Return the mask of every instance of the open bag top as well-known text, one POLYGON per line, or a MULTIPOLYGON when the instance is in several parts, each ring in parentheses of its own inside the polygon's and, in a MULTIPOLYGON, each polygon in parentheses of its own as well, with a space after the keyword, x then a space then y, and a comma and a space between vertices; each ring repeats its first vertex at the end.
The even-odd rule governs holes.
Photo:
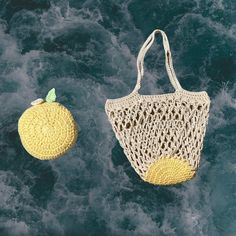
POLYGON ((153 184, 163 185, 176 184, 191 179, 194 175, 199 166, 200 154, 202 147, 209 115, 210 99, 206 91, 194 92, 183 89, 180 84, 177 78, 173 67, 171 53, 169 43, 166 34, 161 30, 157 29, 152 32, 143 45, 139 52, 137 59, 137 65, 138 73, 136 86, 132 92, 128 95, 120 98, 107 100, 105 106, 105 110, 114 132, 128 159, 135 170, 143 180, 153 184), (154 42, 156 32, 162 35, 165 54, 165 66, 171 83, 175 90, 173 93, 162 94, 158 95, 140 95, 139 91, 144 74, 144 69, 143 67, 145 54, 154 42))
POLYGON ((206 91, 201 91, 195 92, 186 90, 182 88, 176 76, 173 66, 171 52, 168 39, 164 31, 159 29, 155 29, 149 36, 144 43, 139 52, 137 59, 137 70, 138 72, 136 85, 132 92, 126 96, 120 98, 112 99, 107 99, 105 106, 107 110, 111 106, 117 106, 121 105, 125 103, 132 103, 132 101, 138 99, 150 101, 155 100, 164 99, 167 97, 171 97, 182 96, 189 97, 202 100, 203 102, 210 103, 210 99, 206 91), (173 93, 160 94, 154 95, 143 95, 139 94, 139 90, 141 87, 141 81, 144 76, 144 58, 147 52, 154 42, 156 33, 161 33, 163 40, 163 44, 165 52, 165 64, 168 76, 171 83, 175 90, 173 93))

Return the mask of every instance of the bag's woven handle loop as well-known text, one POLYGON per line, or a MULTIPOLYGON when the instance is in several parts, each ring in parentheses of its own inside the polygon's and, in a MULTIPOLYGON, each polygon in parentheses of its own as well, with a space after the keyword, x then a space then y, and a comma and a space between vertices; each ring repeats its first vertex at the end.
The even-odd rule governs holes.
POLYGON ((168 39, 164 31, 157 29, 152 32, 144 43, 139 52, 137 59, 137 65, 138 73, 137 82, 133 92, 138 92, 141 86, 141 81, 143 77, 144 73, 144 69, 143 67, 145 54, 152 45, 155 39, 155 34, 157 33, 161 33, 163 40, 163 44, 165 52, 165 62, 167 73, 172 84, 176 91, 178 90, 182 90, 182 88, 176 76, 173 66, 171 53, 168 39))

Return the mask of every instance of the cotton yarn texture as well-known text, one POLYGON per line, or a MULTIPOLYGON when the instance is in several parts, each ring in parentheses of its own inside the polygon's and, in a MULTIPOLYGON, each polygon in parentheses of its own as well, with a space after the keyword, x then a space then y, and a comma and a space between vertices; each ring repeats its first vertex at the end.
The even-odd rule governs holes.
POLYGON ((69 110, 59 103, 55 102, 45 102, 38 104, 34 105, 26 110, 22 115, 19 120, 18 125, 18 130, 22 143, 24 147, 28 152, 28 153, 37 158, 43 160, 47 160, 54 159, 62 155, 68 151, 75 143, 77 138, 77 126, 72 115, 69 110))
POLYGON ((201 152, 209 115, 210 99, 208 95, 205 91, 197 92, 188 91, 182 88, 177 78, 173 67, 171 53, 167 36, 162 30, 155 29, 147 39, 140 50, 137 60, 137 65, 138 73, 136 86, 130 94, 124 97, 116 99, 107 99, 105 106, 106 113, 117 138, 133 168, 144 181, 157 185, 170 185, 180 183, 189 180, 194 177, 199 166, 201 152), (172 84, 176 92, 166 94, 156 95, 140 95, 138 92, 140 88, 144 73, 143 65, 145 54, 151 46, 154 41, 156 33, 161 33, 163 40, 163 44, 165 52, 165 62, 167 73, 172 84))

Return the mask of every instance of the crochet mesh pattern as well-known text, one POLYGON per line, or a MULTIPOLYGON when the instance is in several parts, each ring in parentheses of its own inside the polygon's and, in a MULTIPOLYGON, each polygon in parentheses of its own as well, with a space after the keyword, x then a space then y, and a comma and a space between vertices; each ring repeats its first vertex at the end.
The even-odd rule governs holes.
POLYGON ((77 137, 77 126, 73 118, 71 113, 62 105, 56 102, 48 103, 50 102, 44 102, 44 103, 33 106, 27 109, 22 115, 19 120, 18 125, 18 131, 23 145, 26 150, 33 156, 39 159, 44 160, 54 159, 62 155, 66 152, 75 144, 77 137))
POLYGON ((155 30, 149 37, 144 44, 139 53, 137 62, 138 72, 138 77, 136 86, 133 92, 127 96, 116 99, 107 99, 105 107, 106 113, 118 140, 132 166, 138 174, 143 180, 153 184, 162 185, 177 184, 188 180, 195 176, 195 173, 199 166, 200 154, 203 147, 203 141, 205 134, 209 113, 210 101, 209 97, 205 91, 197 92, 191 92, 183 89, 180 85, 174 72, 168 40, 164 32, 160 30, 155 30), (155 37, 156 32, 162 33, 166 59, 166 68, 171 82, 175 89, 174 93, 155 95, 140 95, 138 91, 141 85, 141 80, 143 76, 143 62, 145 54, 153 42, 155 37))

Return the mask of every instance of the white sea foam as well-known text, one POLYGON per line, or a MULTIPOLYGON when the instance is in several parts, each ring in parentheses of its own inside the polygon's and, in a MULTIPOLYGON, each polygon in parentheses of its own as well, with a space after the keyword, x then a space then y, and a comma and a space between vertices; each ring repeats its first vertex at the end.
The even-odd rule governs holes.
POLYGON ((226 83, 222 88, 221 88, 216 96, 212 100, 210 117, 209 126, 209 130, 210 132, 214 131, 219 128, 226 126, 224 125, 229 125, 229 122, 232 122, 232 124, 236 121, 233 118, 232 121, 229 120, 224 111, 227 108, 236 110, 236 101, 234 97, 235 92, 235 88, 228 88, 226 83))
POLYGON ((0 228, 4 227, 4 228, 7 232, 8 235, 20 236, 24 235, 25 236, 30 235, 30 230, 28 226, 28 225, 25 224, 25 222, 19 222, 15 220, 9 220, 5 222, 4 225, 0 223, 0 228))
POLYGON ((3 115, 9 115, 14 109, 18 109, 29 104, 29 98, 36 98, 35 92, 35 88, 37 85, 37 80, 29 74, 28 69, 30 61, 39 55, 37 51, 32 51, 24 55, 21 55, 17 44, 14 39, 10 36, 6 34, 2 30, 0 33, 3 37, 0 38, 0 44, 3 52, 0 57, 2 61, 6 63, 5 71, 2 71, 1 75, 4 80, 9 83, 17 83, 17 91, 10 94, 6 92, 1 94, 0 99, 0 103, 5 105, 1 113, 3 115))

